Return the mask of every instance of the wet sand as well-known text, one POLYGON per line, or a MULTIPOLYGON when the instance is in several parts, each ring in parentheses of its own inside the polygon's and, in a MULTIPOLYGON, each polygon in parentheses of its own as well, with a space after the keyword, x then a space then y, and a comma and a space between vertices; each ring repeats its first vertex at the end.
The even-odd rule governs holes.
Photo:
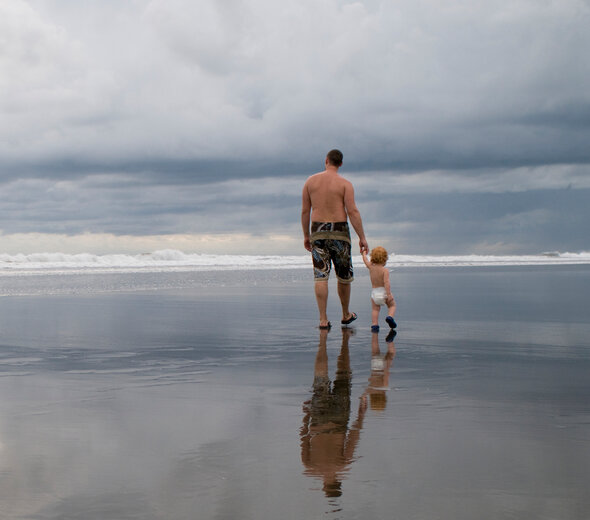
MULTIPOLYGON (((378 335, 370 334, 369 280, 359 271, 353 290, 352 308, 360 315, 352 331, 319 332, 310 276, 306 271, 227 273, 191 273, 10 279, 9 296, 0 298, 0 501, 3 519, 273 519, 277 518, 408 519, 585 519, 590 502, 585 491, 590 477, 590 315, 590 266, 553 267, 397 269, 391 276, 398 305, 398 335, 388 343, 386 323, 378 335)), ((331 284, 330 320, 339 323, 336 290, 331 284)))

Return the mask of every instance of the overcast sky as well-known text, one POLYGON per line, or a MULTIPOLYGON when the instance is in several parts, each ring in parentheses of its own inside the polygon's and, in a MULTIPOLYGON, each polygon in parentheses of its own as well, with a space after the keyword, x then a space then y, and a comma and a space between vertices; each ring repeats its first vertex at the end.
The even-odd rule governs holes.
POLYGON ((144 252, 168 248, 192 252, 304 254, 300 225, 301 188, 307 176, 321 170, 326 152, 335 146, 344 152, 342 174, 353 182, 370 245, 383 245, 396 253, 528 253, 590 250, 590 0, 368 0, 360 2, 323 0, 0 0, 0 252, 144 252))

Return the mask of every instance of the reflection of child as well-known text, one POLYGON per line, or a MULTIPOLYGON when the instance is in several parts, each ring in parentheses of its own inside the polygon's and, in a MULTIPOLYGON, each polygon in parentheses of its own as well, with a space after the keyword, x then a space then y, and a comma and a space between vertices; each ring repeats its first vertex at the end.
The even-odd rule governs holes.
POLYGON ((389 389, 389 374, 391 365, 396 352, 393 340, 396 333, 392 328, 386 339, 388 346, 387 352, 383 355, 380 350, 378 340, 378 334, 372 334, 371 355, 371 373, 368 381, 369 383, 364 394, 369 396, 370 408, 376 411, 382 411, 386 408, 387 398, 387 392, 389 389))
POLYGON ((388 315, 385 320, 392 329, 397 327, 394 317, 396 309, 396 304, 390 288, 389 270, 385 267, 388 257, 388 252, 382 247, 376 247, 371 252, 370 260, 368 259, 365 251, 362 252, 364 262, 369 270, 372 287, 371 297, 372 303, 372 324, 371 329, 374 333, 379 331, 378 319, 381 305, 386 305, 388 308, 388 315))

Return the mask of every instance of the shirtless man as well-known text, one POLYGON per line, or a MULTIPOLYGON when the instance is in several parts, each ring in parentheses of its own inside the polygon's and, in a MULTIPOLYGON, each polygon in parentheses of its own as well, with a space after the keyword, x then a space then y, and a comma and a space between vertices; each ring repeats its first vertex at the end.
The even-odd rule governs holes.
POLYGON ((304 237, 304 247, 312 253, 315 283, 315 292, 320 318, 320 329, 329 329, 331 325, 327 318, 328 280, 332 263, 338 282, 337 286, 342 308, 342 317, 341 324, 345 326, 353 322, 357 317, 355 313, 350 312, 349 305, 353 272, 351 257, 351 243, 348 219, 358 235, 361 254, 369 249, 364 232, 360 213, 356 206, 353 187, 350 182, 339 175, 338 171, 342 164, 343 156, 339 150, 331 150, 327 155, 325 162, 325 171, 310 176, 303 187, 301 220, 304 237))

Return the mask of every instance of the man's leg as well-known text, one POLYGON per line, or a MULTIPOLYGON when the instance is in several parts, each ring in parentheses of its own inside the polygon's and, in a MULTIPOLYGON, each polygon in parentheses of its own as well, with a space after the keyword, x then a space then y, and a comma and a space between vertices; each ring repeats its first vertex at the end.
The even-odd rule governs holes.
POLYGON ((340 300, 342 308, 342 320, 347 320, 352 316, 349 310, 349 306, 351 291, 351 284, 338 281, 338 293, 340 300))
POLYGON ((351 247, 349 241, 334 240, 331 253, 335 271, 338 281, 337 287, 342 309, 342 320, 343 324, 347 324, 356 319, 354 314, 350 312, 349 307, 351 292, 351 283, 353 280, 353 272, 351 258, 351 247))
POLYGON ((320 321, 320 326, 324 326, 328 325, 327 311, 328 291, 328 284, 327 280, 323 281, 315 281, 315 294, 319 313, 320 321))

